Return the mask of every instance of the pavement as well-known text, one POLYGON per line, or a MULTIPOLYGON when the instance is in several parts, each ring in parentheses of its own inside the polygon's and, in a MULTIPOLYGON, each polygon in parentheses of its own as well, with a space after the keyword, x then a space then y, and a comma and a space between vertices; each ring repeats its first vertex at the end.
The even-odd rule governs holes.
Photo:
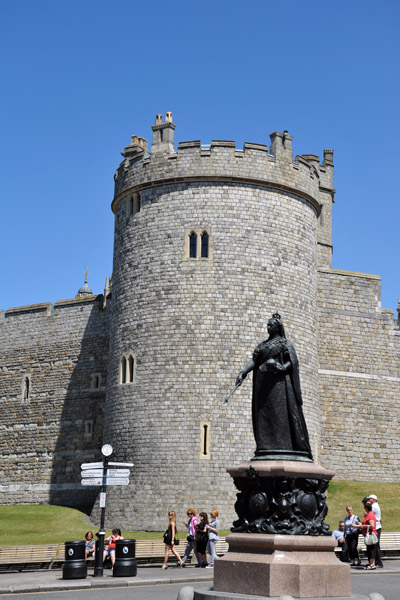
MULTIPOLYGON (((104 569, 103 577, 93 577, 93 568, 89 568, 87 578, 75 580, 63 580, 62 575, 62 570, 49 570, 0 573, 0 594, 43 592, 50 592, 67 590, 98 589, 117 587, 133 587, 153 585, 178 584, 184 584, 205 582, 213 580, 213 569, 205 569, 188 566, 183 569, 173 565, 163 571, 160 566, 148 567, 139 566, 136 577, 113 577, 111 570, 104 569)), ((374 574, 400 574, 400 559, 386 559, 384 563, 384 568, 373 571, 366 571, 361 567, 351 567, 352 575, 360 575, 364 577, 374 577, 374 574)))
POLYGON ((86 579, 64 580, 62 570, 49 570, 43 569, 39 571, 8 572, 0 573, 0 594, 23 593, 89 589, 99 589, 117 587, 132 587, 153 585, 180 584, 205 582, 213 580, 213 569, 197 568, 193 566, 187 566, 183 569, 171 564, 168 569, 162 570, 161 566, 147 567, 138 566, 136 577, 113 577, 111 569, 104 569, 102 577, 93 577, 93 568, 88 567, 88 575, 86 579))

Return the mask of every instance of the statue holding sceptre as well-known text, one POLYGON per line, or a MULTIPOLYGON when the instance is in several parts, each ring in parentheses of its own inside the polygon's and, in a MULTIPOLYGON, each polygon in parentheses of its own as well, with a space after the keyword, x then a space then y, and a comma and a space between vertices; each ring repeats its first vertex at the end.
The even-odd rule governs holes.
POLYGON ((254 436, 256 441, 256 450, 254 459, 275 459, 313 461, 308 434, 302 408, 302 399, 299 374, 299 364, 295 350, 290 341, 286 338, 282 321, 279 314, 275 313, 268 322, 268 339, 260 343, 253 352, 253 357, 238 374, 234 389, 224 402, 225 404, 238 388, 249 373, 253 370, 252 415, 254 436))

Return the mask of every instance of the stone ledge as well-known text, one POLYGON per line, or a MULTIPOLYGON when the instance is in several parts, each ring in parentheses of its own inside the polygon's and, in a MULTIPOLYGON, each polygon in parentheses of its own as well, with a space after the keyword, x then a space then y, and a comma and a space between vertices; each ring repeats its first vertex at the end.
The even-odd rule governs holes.
POLYGON ((375 279, 380 281, 381 279, 380 275, 374 274, 365 273, 342 270, 319 267, 317 272, 328 274, 345 276, 350 277, 357 277, 362 278, 375 279))
POLYGON ((299 461, 265 460, 258 461, 245 461, 237 466, 227 467, 227 472, 233 477, 245 477, 247 469, 251 467, 256 470, 259 477, 283 476, 286 477, 301 477, 319 479, 332 479, 336 471, 328 470, 316 463, 311 463, 299 461))

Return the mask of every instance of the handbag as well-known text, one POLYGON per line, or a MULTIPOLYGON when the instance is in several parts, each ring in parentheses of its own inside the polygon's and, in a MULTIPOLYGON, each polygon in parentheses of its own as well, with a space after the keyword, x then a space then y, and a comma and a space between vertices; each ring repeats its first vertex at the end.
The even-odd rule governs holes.
POLYGON ((372 532, 365 534, 365 543, 367 546, 376 544, 378 542, 378 538, 376 534, 372 532))
POLYGON ((180 539, 178 538, 174 538, 174 543, 175 545, 179 545, 180 543, 180 539))
POLYGON ((169 530, 167 529, 163 535, 163 542, 166 544, 170 545, 171 543, 171 534, 169 530))

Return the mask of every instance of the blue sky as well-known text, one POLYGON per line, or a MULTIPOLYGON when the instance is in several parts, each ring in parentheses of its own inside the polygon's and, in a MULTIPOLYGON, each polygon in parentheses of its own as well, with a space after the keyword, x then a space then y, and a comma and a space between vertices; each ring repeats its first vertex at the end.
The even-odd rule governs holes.
POLYGON ((269 132, 288 130, 293 137, 294 154, 323 154, 323 148, 334 148, 336 198, 333 235, 333 267, 382 275, 382 305, 395 311, 400 297, 398 181, 399 163, 399 1, 339 0, 252 0, 154 1, 121 0, 23 0, 0 4, 0 80, 1 84, 0 139, 0 244, 1 266, 0 309, 73 297, 84 281, 84 267, 88 264, 90 285, 95 293, 102 293, 106 276, 112 273, 113 216, 110 207, 113 195, 113 176, 133 133, 150 140, 156 112, 172 111, 176 126, 175 141, 232 139, 240 149, 245 141, 269 144, 269 132))

